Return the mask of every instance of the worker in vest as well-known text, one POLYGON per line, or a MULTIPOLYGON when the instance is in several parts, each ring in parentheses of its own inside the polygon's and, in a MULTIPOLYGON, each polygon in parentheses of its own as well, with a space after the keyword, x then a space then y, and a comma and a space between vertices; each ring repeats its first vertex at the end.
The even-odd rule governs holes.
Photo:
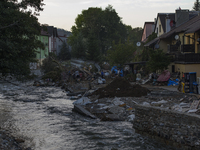
POLYGON ((182 71, 182 79, 184 82, 185 78, 185 75, 182 71))

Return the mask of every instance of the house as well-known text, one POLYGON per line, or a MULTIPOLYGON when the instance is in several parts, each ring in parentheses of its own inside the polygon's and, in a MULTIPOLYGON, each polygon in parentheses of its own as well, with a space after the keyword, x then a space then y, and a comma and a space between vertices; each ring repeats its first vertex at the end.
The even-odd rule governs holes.
POLYGON ((49 52, 54 52, 52 53, 57 54, 57 39, 58 35, 57 32, 57 28, 56 28, 53 26, 47 26, 47 30, 50 36, 49 39, 49 52))
MULTIPOLYGON (((164 47, 160 46, 163 44, 159 42, 159 37, 166 33, 167 33, 175 28, 176 28, 181 25, 190 20, 196 16, 198 15, 198 11, 194 11, 184 10, 179 9, 174 13, 158 13, 155 25, 154 31, 157 35, 158 38, 157 38, 153 40, 148 43, 145 44, 146 47, 149 47, 154 49, 164 47)), ((166 49, 165 45, 164 48, 166 49)))
POLYGON ((58 36, 56 40, 57 48, 57 56, 59 54, 63 43, 66 42, 67 43, 68 42, 68 38, 71 34, 72 33, 63 29, 57 29, 57 34, 58 36))
POLYGON ((49 55, 49 36, 50 36, 48 32, 43 30, 42 29, 41 34, 42 35, 38 36, 38 40, 39 40, 44 44, 45 48, 46 49, 37 49, 36 58, 38 61, 37 67, 41 66, 42 65, 42 61, 49 55))
POLYGON ((157 37, 161 36, 161 35, 170 31, 174 26, 175 17, 175 13, 158 13, 157 16, 155 24, 154 33, 158 34, 157 35, 157 37))
POLYGON ((146 42, 150 34, 151 35, 153 32, 155 27, 155 23, 153 22, 145 22, 144 25, 142 37, 141 42, 144 43, 146 42))
POLYGON ((196 76, 200 78, 200 48, 199 44, 200 38, 200 15, 197 15, 197 12, 190 12, 187 10, 176 10, 175 19, 175 21, 171 30, 161 35, 157 38, 150 42, 146 44, 146 46, 150 46, 155 45, 156 42, 159 46, 159 49, 161 49, 168 54, 173 56, 174 59, 172 63, 170 64, 169 69, 170 72, 180 72, 182 76, 182 74, 188 72, 196 72, 196 76))

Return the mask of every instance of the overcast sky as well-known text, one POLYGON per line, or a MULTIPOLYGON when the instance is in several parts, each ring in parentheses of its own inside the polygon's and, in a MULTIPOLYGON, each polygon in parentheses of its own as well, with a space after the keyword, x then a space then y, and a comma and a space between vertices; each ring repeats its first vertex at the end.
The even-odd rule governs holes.
POLYGON ((90 7, 100 7, 103 9, 109 5, 112 5, 113 7, 121 18, 122 18, 122 22, 127 25, 131 25, 133 28, 138 27, 143 27, 145 21, 153 21, 157 17, 157 13, 174 13, 177 8, 181 7, 181 9, 187 9, 191 10, 196 0, 44 0, 45 6, 43 7, 44 9, 41 13, 40 11, 39 21, 41 24, 45 24, 52 25, 56 27, 65 29, 66 30, 71 31, 71 27, 76 24, 74 23, 78 14, 81 14, 82 10, 86 10, 90 7))

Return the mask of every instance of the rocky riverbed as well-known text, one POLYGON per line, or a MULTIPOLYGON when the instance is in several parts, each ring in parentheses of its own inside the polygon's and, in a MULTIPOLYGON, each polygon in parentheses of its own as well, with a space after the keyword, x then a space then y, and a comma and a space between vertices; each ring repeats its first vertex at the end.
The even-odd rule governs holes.
MULTIPOLYGON (((128 121, 132 122, 134 118, 134 107, 136 104, 149 105, 153 106, 166 108, 184 112, 189 113, 188 111, 193 109, 191 107, 194 101, 198 100, 197 95, 185 94, 174 91, 164 89, 161 87, 154 87, 146 85, 141 86, 134 83, 130 84, 121 78, 109 82, 108 84, 92 84, 92 89, 77 101, 85 109, 95 116, 103 121, 128 121)), ((20 104, 33 103, 33 102, 39 106, 38 110, 42 110, 41 106, 48 102, 53 95, 51 94, 54 90, 52 89, 46 93, 42 92, 41 88, 47 88, 42 86, 37 87, 33 87, 33 82, 28 82, 26 83, 19 83, 18 82, 19 86, 13 86, 10 84, 5 83, 1 84, 0 90, 3 94, 6 99, 11 99, 15 102, 20 102, 20 104)), ((17 150, 20 149, 32 149, 28 147, 23 147, 24 143, 24 139, 20 137, 16 137, 11 135, 8 127, 5 131, 4 123, 0 129, 0 149, 10 150, 11 149, 17 150)), ((74 83, 72 88, 75 92, 82 91, 86 91, 88 83, 84 84, 82 83, 74 83)), ((62 110, 58 109, 54 106, 48 106, 46 112, 58 113, 65 114, 62 110)), ((63 88, 62 94, 58 97, 61 98, 67 97, 67 94, 63 88)), ((7 124, 10 120, 6 120, 2 117, 0 118, 3 123, 3 119, 7 124)), ((193 113, 198 114, 199 111, 197 107, 193 113)), ((0 114, 1 115, 8 119, 10 118, 5 116, 6 114, 0 114)), ((6 109, 0 112, 10 111, 3 107, 1 107, 6 109)), ((34 104, 33 107, 37 108, 34 104)))

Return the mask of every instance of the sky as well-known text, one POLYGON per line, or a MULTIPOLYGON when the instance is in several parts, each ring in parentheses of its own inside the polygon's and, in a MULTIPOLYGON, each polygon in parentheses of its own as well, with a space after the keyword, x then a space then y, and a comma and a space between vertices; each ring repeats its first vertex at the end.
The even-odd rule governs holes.
POLYGON ((90 7, 98 7, 104 9, 109 5, 113 6, 113 7, 116 11, 117 12, 119 17, 121 17, 124 24, 132 26, 132 28, 138 27, 142 27, 143 28, 145 22, 149 21, 153 21, 157 17, 157 13, 174 13, 176 9, 180 8, 183 9, 187 9, 191 10, 194 5, 195 0, 45 0, 42 2, 46 5, 42 7, 45 9, 41 12, 40 11, 40 16, 38 18, 40 23, 43 24, 47 24, 55 27, 64 29, 68 31, 71 31, 71 27, 75 24, 75 20, 78 15, 82 13, 82 10, 86 10, 90 7))

